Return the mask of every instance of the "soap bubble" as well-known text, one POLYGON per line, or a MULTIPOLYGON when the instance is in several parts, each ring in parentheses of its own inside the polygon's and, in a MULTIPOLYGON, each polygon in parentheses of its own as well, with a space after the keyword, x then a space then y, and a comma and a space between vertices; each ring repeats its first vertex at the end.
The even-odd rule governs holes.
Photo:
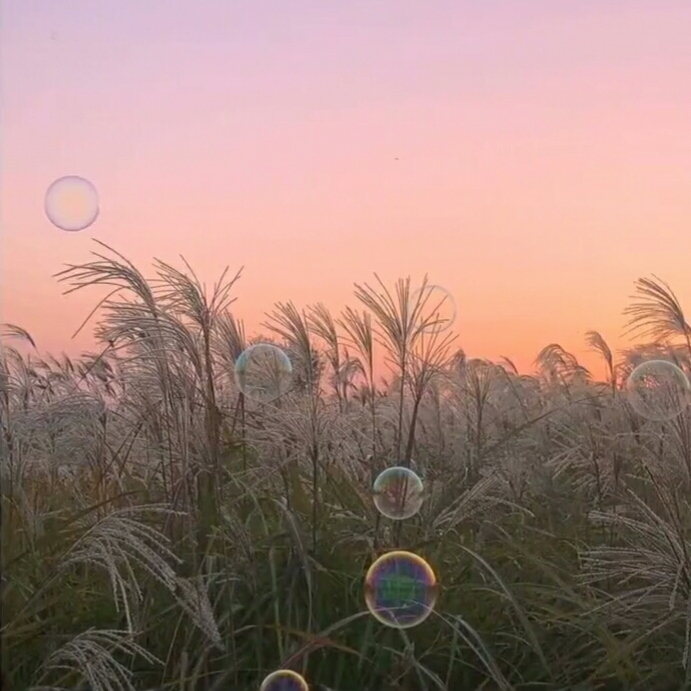
POLYGON ((634 410, 641 416, 650 420, 659 421, 668 421, 680 415, 691 400, 691 384, 683 371, 673 363, 665 360, 650 360, 638 365, 631 373, 626 383, 626 389, 629 401, 634 410))
POLYGON ((249 399, 264 403, 270 402, 284 394, 289 390, 292 382, 292 365, 287 355, 279 347, 266 343, 259 343, 245 349, 235 362, 235 381, 240 391, 249 399))
POLYGON ((393 466, 380 473, 375 480, 373 487, 373 500, 376 508, 384 517, 396 520, 403 520, 413 517, 420 509, 423 502, 423 483, 417 474, 408 468, 401 466, 393 466))
POLYGON ((99 202, 97 190, 91 182, 79 176, 69 175, 55 180, 46 191, 44 205, 46 215, 52 224, 62 230, 73 232, 83 230, 93 224, 99 215, 99 202))
POLYGON ((456 318, 456 306, 452 295, 443 287, 436 285, 427 285, 414 292, 411 298, 411 309, 419 308, 418 322, 425 325, 420 331, 424 333, 441 333, 451 328, 456 318))
POLYGON ((260 687, 260 691, 309 691, 309 686, 303 677, 299 674, 291 670, 284 669, 275 671, 268 675, 263 681, 260 687))
POLYGON ((434 609, 439 589, 434 571, 426 561, 417 555, 410 552, 397 550, 386 553, 373 562, 365 576, 365 599, 368 610, 379 622, 389 627, 402 629, 414 627, 426 619, 434 609))

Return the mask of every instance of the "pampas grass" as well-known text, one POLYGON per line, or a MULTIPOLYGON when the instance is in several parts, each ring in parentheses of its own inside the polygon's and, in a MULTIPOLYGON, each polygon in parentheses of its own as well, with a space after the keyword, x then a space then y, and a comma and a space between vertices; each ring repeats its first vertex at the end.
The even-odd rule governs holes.
POLYGON ((398 689, 691 689, 691 411, 667 423, 641 420, 628 405, 622 386, 634 365, 654 352, 691 372, 691 331, 676 295, 658 278, 639 280, 629 309, 630 330, 652 340, 615 355, 599 332, 587 331, 586 344, 601 356, 607 376, 602 383, 556 342, 537 355, 535 375, 520 375, 511 361, 468 360, 451 333, 431 332, 422 317, 425 291, 411 290, 411 280, 355 285, 355 305, 334 316, 320 303, 303 307, 280 302, 267 315, 265 336, 250 339, 231 309, 241 276, 225 273, 209 291, 184 261, 182 269, 157 261, 150 279, 121 255, 102 243, 91 261, 58 274, 69 292, 104 285, 111 291, 92 313, 99 349, 80 358, 41 356, 29 333, 17 326, 3 326, 0 365, 0 440, 2 484, 2 620, 4 684, 13 689, 89 688, 95 691, 257 689, 266 674, 286 664, 306 675, 314 687, 339 691, 398 689), (436 612, 421 627, 404 632, 381 628, 363 609, 363 572, 375 557, 394 546, 415 551, 430 561, 443 586, 436 612), (290 355, 295 371, 293 390, 268 405, 248 400, 234 386, 233 363, 250 342, 276 342, 290 355), (374 476, 390 464, 409 465, 424 478, 427 498, 420 514, 395 525, 376 514, 369 495, 374 476), (384 357, 389 370, 386 380, 376 380, 373 364, 384 357))

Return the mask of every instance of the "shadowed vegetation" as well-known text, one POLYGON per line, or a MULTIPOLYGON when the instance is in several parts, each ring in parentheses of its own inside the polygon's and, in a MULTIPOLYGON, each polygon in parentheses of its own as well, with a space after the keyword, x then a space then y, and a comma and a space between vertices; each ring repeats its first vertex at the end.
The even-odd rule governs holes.
POLYGON ((355 286, 355 305, 334 316, 320 303, 303 308, 280 302, 267 314, 266 337, 249 339, 231 309, 239 277, 225 274, 209 292, 185 263, 183 271, 157 261, 150 279, 117 253, 102 244, 90 264, 69 267, 57 276, 70 292, 105 285, 111 292, 98 307, 98 351, 75 359, 41 355, 26 330, 4 326, 0 367, 0 443, 2 482, 2 666, 10 689, 256 689, 269 672, 286 665, 304 674, 315 688, 355 691, 498 689, 690 689, 691 680, 691 411, 669 422, 645 421, 632 412, 622 388, 632 368, 647 357, 665 357, 691 373, 691 328, 673 291, 658 279, 640 279, 627 311, 630 329, 651 341, 616 356, 598 332, 587 332, 587 345, 602 356, 607 380, 600 382, 559 344, 550 344, 538 354, 534 376, 521 375, 510 361, 468 360, 451 333, 430 329, 423 319, 425 292, 403 279, 390 290, 381 281, 355 286), (428 559, 443 585, 436 612, 419 627, 405 632, 384 629, 363 610, 363 573, 375 557, 394 546, 413 551, 428 559), (294 389, 270 404, 256 404, 235 389, 233 363, 248 344, 271 341, 283 347, 294 365, 294 389), (376 515, 369 492, 376 474, 392 463, 412 467, 425 481, 426 499, 420 514, 398 525, 376 515), (389 370, 386 381, 376 379, 374 364, 384 356, 389 370))

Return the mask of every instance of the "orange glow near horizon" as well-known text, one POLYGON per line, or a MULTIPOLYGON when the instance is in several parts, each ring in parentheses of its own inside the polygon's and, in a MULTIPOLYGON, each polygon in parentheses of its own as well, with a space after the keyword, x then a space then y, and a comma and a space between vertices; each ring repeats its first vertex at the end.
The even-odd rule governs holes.
POLYGON ((397 278, 409 276, 417 286, 425 275, 455 295, 458 343, 470 357, 508 358, 527 371, 543 346, 556 341, 600 374, 598 359, 585 351, 585 331, 599 330, 614 350, 625 347, 623 314, 637 278, 656 274, 667 282, 691 311, 691 134, 691 4, 672 0, 592 1, 560 4, 537 0, 527 10, 505 0, 414 3, 298 0, 264 6, 261 1, 101 0, 97 3, 8 0, 2 6, 1 66, 3 142, 1 166, 2 320, 27 328, 43 351, 75 353, 94 346, 89 330, 70 338, 103 293, 86 290, 65 297, 53 276, 66 265, 87 261, 97 238, 118 250, 149 276, 153 257, 181 267, 180 254, 210 287, 227 265, 232 273, 245 266, 233 309, 245 322, 248 335, 256 333, 275 302, 323 303, 336 314, 346 305, 358 307, 352 283, 373 282, 376 271, 392 291, 397 278), (47 186, 63 175, 82 175, 97 187, 102 207, 95 225, 79 233, 61 232, 46 220, 42 203, 47 186))

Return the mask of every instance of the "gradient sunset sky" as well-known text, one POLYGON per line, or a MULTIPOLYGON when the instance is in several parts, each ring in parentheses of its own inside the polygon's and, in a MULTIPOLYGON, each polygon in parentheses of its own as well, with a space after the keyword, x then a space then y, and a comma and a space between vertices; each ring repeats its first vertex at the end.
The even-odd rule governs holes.
POLYGON ((456 297, 459 344, 471 357, 509 357, 526 370, 542 347, 556 341, 591 365, 594 359, 584 354, 584 332, 595 328, 615 347, 624 347, 622 313, 637 278, 655 274, 667 281, 691 311, 691 2, 687 0, 430 0, 4 0, 2 7, 2 150, 1 154, 2 320, 29 329, 43 351, 76 353, 91 346, 90 332, 70 338, 101 294, 94 290, 65 297, 53 276, 66 263, 84 262, 98 239, 120 251, 148 274, 153 257, 178 265, 181 254, 209 285, 228 264, 233 273, 244 265, 234 310, 252 334, 276 301, 293 300, 299 307, 320 300, 335 312, 347 304, 356 305, 352 282, 370 281, 375 270, 388 285, 409 274, 417 284, 426 273, 456 297), (84 176, 98 187, 102 213, 94 226, 78 234, 59 231, 44 217, 43 198, 49 183, 66 173, 84 176))

